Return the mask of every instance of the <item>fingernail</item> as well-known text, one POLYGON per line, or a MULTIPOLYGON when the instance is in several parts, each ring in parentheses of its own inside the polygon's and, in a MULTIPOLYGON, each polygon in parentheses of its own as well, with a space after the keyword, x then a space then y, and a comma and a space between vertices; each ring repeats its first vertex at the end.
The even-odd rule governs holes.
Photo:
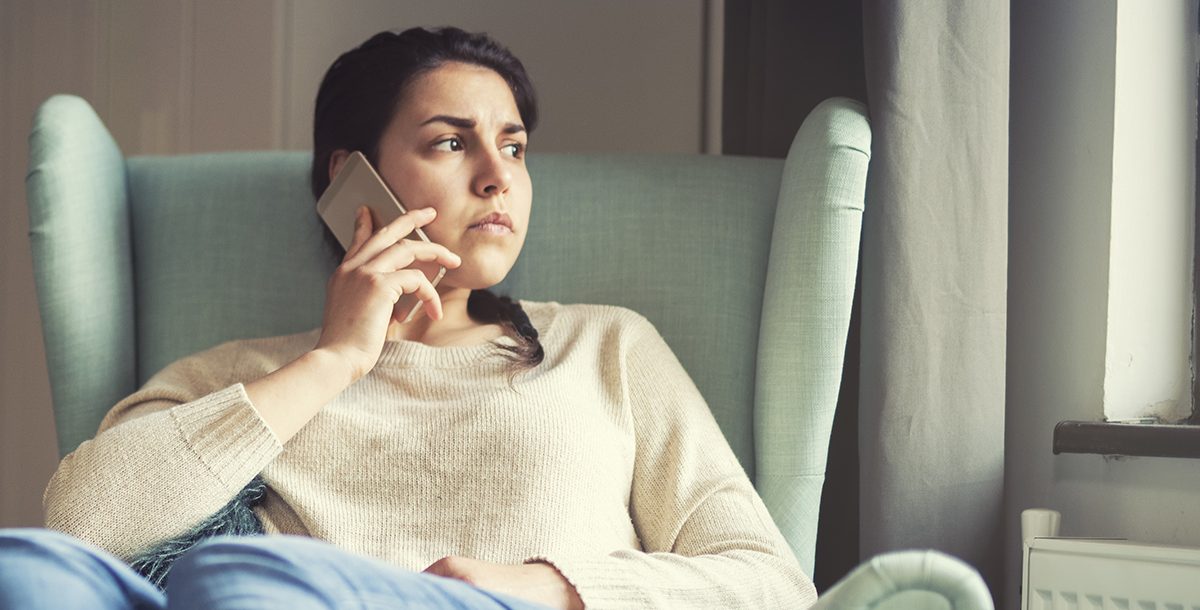
POLYGON ((436 210, 431 207, 427 207, 422 209, 422 213, 428 216, 431 216, 436 214, 436 210))

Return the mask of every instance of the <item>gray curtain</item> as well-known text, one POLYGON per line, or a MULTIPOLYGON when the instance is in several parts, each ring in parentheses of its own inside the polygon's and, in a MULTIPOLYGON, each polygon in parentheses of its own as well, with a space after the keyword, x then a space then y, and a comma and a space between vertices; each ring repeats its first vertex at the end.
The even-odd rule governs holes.
POLYGON ((860 551, 863 558, 901 548, 937 548, 962 558, 980 570, 995 594, 1002 590, 1007 241, 1007 197, 1009 8, 1007 0, 864 0, 865 79, 874 137, 863 238, 859 435, 860 467, 860 551))

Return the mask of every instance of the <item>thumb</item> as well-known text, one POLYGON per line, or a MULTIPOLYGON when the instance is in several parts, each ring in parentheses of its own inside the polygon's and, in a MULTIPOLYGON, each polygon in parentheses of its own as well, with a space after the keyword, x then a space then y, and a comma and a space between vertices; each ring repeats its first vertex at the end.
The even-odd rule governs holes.
POLYGON ((443 557, 426 567, 422 572, 447 577, 453 577, 452 573, 450 569, 450 562, 448 561, 449 557, 443 557))

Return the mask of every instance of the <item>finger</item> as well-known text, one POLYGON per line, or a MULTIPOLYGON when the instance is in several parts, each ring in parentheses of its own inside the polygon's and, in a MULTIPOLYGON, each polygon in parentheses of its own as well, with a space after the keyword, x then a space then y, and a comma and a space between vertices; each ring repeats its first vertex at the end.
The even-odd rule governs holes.
POLYGON ((397 218, 390 223, 378 229, 363 245, 357 252, 346 261, 351 267, 356 267, 372 259, 377 254, 410 234, 418 227, 423 226, 434 220, 436 213, 433 208, 424 208, 417 210, 413 210, 397 218))
MULTIPOLYGON (((431 319, 438 320, 442 319, 443 311, 440 296, 424 273, 415 269, 405 269, 395 272, 384 274, 392 283, 394 289, 403 294, 416 294, 417 298, 424 303, 425 312, 431 319)), ((394 311, 392 315, 402 322, 408 311, 394 311)))
POLYGON ((373 230, 373 222, 369 209, 365 206, 360 206, 356 211, 354 229, 352 241, 345 254, 343 262, 351 258, 361 247, 370 236, 373 230))
POLYGON ((434 262, 451 269, 458 268, 462 263, 461 257, 451 251, 443 245, 419 240, 403 240, 389 247, 363 266, 374 271, 386 273, 408 267, 415 261, 434 262))
POLYGON ((442 576, 448 576, 448 572, 445 568, 445 563, 444 559, 439 559, 425 568, 422 572, 442 576))

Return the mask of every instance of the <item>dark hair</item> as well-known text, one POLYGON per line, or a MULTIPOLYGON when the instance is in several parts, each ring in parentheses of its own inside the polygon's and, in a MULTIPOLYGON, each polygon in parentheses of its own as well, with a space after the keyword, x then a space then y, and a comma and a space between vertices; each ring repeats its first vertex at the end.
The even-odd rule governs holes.
MULTIPOLYGON (((482 33, 468 33, 452 26, 432 29, 412 28, 399 33, 388 31, 378 33, 357 47, 341 55, 326 72, 317 95, 314 115, 311 187, 314 199, 318 199, 329 184, 329 163, 336 149, 360 150, 373 165, 378 166, 379 141, 410 83, 416 78, 448 62, 461 62, 491 69, 503 78, 509 86, 527 133, 531 133, 537 124, 537 105, 533 86, 521 62, 506 48, 482 33)), ((538 339, 538 332, 519 303, 506 296, 498 296, 485 288, 471 291, 467 306, 468 316, 480 323, 499 323, 518 340, 518 346, 496 345, 512 353, 522 369, 532 369, 544 359, 544 351, 538 339)), ((344 257, 344 250, 327 226, 321 222, 329 249, 337 261, 344 257)))

